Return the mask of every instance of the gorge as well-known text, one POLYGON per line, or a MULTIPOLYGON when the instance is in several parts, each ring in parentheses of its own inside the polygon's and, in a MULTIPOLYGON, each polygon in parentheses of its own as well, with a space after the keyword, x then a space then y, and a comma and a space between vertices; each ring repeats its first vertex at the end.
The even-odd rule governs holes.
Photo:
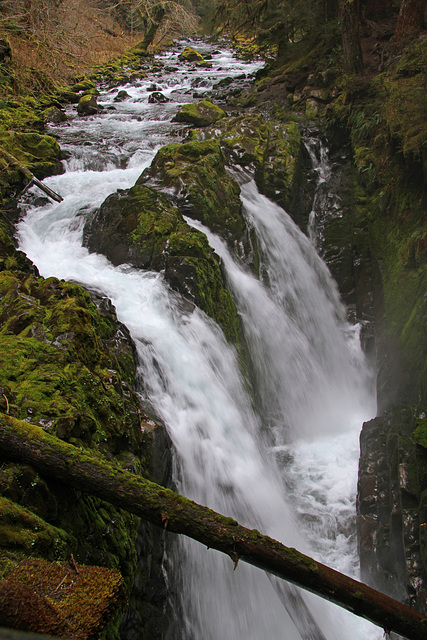
MULTIPOLYGON (((102 390, 117 389, 135 418, 133 425, 114 434, 113 397, 89 415, 83 404, 73 413, 73 370, 55 383, 57 389, 70 384, 69 404, 52 412, 28 389, 22 394, 12 375, 5 382, 3 398, 13 398, 22 416, 80 447, 86 443, 137 472, 151 473, 187 496, 297 548, 342 571, 358 575, 355 506, 360 425, 376 415, 373 336, 375 273, 363 250, 364 235, 338 247, 335 242, 349 221, 340 204, 354 177, 346 149, 332 140, 329 160, 325 131, 314 131, 289 119, 269 119, 224 102, 237 86, 240 92, 262 64, 238 61, 227 48, 190 41, 161 54, 146 76, 121 85, 128 95, 116 102, 119 88, 100 85, 99 112, 81 119, 70 105, 65 123, 47 127, 65 153, 65 173, 47 178, 45 182, 65 199, 61 204, 49 203, 33 187, 21 199, 22 218, 16 227, 19 247, 36 266, 47 285, 31 283, 39 274, 19 253, 21 279, 14 302, 7 299, 8 328, 21 340, 40 341, 61 351, 76 350, 76 330, 62 319, 57 330, 49 325, 57 310, 41 321, 42 288, 48 289, 78 317, 91 315, 94 331, 91 340, 100 351, 99 338, 115 352, 116 364, 97 363, 83 330, 79 358, 91 373, 80 384, 101 387, 90 402, 102 405, 102 390), (206 94, 227 111, 215 124, 195 130, 171 119, 181 104, 206 99, 206 94), (210 56, 210 66, 189 68, 177 59, 187 43, 210 56), (108 325, 112 307, 123 326, 101 327, 86 294, 56 278, 86 287, 108 325), (141 456, 140 413, 142 406, 143 438, 156 440, 154 453, 141 456), (338 289, 313 245, 317 246, 337 279, 348 313, 341 304, 338 289), (158 103, 147 99, 158 91, 166 99, 158 103), (138 362, 134 394, 131 361, 138 362), (223 217, 215 218, 222 197, 223 217), (360 333, 369 363, 360 348, 360 333), (42 336, 40 325, 50 327, 42 336)), ((277 637, 337 637, 380 638, 381 632, 246 566, 234 572, 225 559, 209 556, 192 541, 168 539, 142 525, 138 542, 126 541, 128 569, 124 571, 123 550, 116 546, 117 563, 134 594, 121 624, 120 637, 196 638, 277 637)), ((372 471, 372 455, 359 477, 360 538, 366 574, 375 582, 383 571, 383 587, 405 601, 408 582, 422 599, 419 559, 413 560, 410 579, 395 569, 396 542, 375 553, 378 521, 389 527, 384 508, 376 521, 373 506, 384 486, 372 489, 372 478, 384 478, 384 470, 372 471)), ((408 527, 407 539, 422 522, 417 500, 422 502, 422 449, 407 435, 401 435, 401 420, 395 434, 399 453, 405 451, 402 438, 409 438, 418 471, 409 501, 418 521, 408 527)), ((12 486, 9 478, 3 479, 3 494, 31 505, 31 498, 12 486)), ((117 517, 112 511, 93 535, 103 537, 117 517)), ((82 560, 94 562, 94 551, 77 542, 82 560)), ((380 384, 389 390, 393 371, 379 371, 380 384)), ((111 562, 111 539, 98 560, 111 562)), ((408 423, 417 420, 413 409, 402 410, 408 423)), ((397 482, 395 500, 410 492, 397 482)), ((57 514, 44 514, 48 522, 66 521, 57 514)), ((364 442, 361 454, 370 456, 374 448, 364 442)), ((43 479, 31 478, 42 495, 43 479)), ((380 392, 381 413, 389 404, 380 392)), ((376 421, 363 428, 367 439, 376 421)), ((405 550, 423 544, 411 539, 405 550)), ((394 455, 390 440, 390 466, 394 455)))

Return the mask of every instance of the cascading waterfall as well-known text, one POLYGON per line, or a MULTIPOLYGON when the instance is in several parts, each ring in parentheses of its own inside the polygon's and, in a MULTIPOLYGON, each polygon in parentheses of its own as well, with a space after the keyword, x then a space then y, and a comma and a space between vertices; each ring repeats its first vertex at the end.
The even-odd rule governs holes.
MULTIPOLYGON (((146 102, 149 81, 125 87, 131 98, 111 112, 57 126, 55 132, 72 155, 66 162, 66 174, 46 179, 49 186, 64 195, 64 203, 36 205, 34 189, 24 197, 26 216, 18 227, 20 246, 37 265, 42 275, 74 280, 111 298, 120 321, 127 325, 136 344, 145 388, 140 390, 166 424, 175 449, 175 483, 179 492, 316 557, 340 570, 355 574, 355 548, 352 531, 357 465, 357 435, 361 422, 375 412, 369 392, 369 378, 354 329, 346 323, 335 285, 312 245, 280 208, 259 195, 253 183, 242 185, 242 197, 248 221, 256 230, 261 258, 261 280, 257 279, 232 257, 222 242, 207 232, 211 243, 223 259, 231 289, 243 323, 253 375, 253 399, 248 393, 234 349, 227 344, 219 328, 199 310, 191 310, 168 288, 160 274, 144 273, 124 266, 115 268, 104 258, 81 247, 84 218, 114 190, 131 186, 162 143, 169 142, 179 129, 169 121, 179 102, 186 102, 192 86, 191 74, 164 73, 158 80, 164 93, 176 102, 150 108, 146 102)), ((239 564, 234 571, 232 560, 180 537, 168 557, 169 580, 178 596, 179 627, 170 632, 174 640, 235 640, 242 637, 252 640, 285 640, 381 637, 367 625, 250 567, 239 564)), ((218 79, 257 67, 234 61, 228 52, 221 53, 214 69, 197 72, 208 87, 218 79)), ((106 92, 98 100, 110 103, 113 92, 106 92)))

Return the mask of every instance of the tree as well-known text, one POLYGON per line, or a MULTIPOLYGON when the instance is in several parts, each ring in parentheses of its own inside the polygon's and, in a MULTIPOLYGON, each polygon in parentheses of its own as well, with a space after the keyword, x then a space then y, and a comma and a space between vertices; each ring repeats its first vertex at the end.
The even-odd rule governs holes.
MULTIPOLYGON (((255 530, 250 530, 240 525, 232 518, 223 516, 203 506, 197 504, 163 487, 90 456, 71 445, 26 422, 0 414, 0 452, 5 458, 29 464, 42 474, 108 501, 120 508, 127 510, 169 531, 186 535, 206 545, 230 556, 236 569, 240 559, 321 596, 377 624, 388 632, 393 631, 411 640, 427 640, 427 617, 411 608, 296 551, 287 547, 255 530)), ((322 635, 310 636, 319 639, 322 635)))
POLYGON ((399 43, 406 36, 420 30, 423 26, 427 0, 402 0, 394 37, 395 43, 399 43))
POLYGON ((357 0, 343 0, 341 21, 342 21, 341 29, 342 37, 344 60, 344 69, 346 73, 360 73, 363 69, 363 60, 360 40, 359 27, 359 8, 357 0))

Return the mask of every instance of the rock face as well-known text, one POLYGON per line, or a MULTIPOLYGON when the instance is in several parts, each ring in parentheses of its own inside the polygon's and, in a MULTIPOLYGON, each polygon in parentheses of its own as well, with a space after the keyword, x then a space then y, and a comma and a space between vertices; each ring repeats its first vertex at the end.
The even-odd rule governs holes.
POLYGON ((427 450, 416 442, 414 431, 418 421, 414 409, 396 406, 383 416, 364 424, 361 436, 361 455, 359 467, 358 498, 358 535, 361 565, 361 576, 364 581, 396 598, 407 602, 421 611, 426 612, 427 580, 427 450))
MULTIPOLYGON (((44 280, 21 252, 16 251, 5 226, 2 222, 0 231, 0 352, 9 356, 0 360, 0 411, 30 422, 75 445, 104 456, 127 469, 146 476, 152 474, 151 457, 153 421, 143 413, 138 396, 133 391, 135 375, 134 348, 126 329, 116 321, 111 305, 98 298, 94 304, 89 294, 79 286, 51 278, 44 280)), ((119 569, 130 592, 137 566, 136 543, 138 532, 138 518, 120 512, 112 506, 41 477, 28 466, 2 461, 0 472, 0 547, 2 552, 1 575, 6 575, 22 557, 35 555, 50 560, 67 559, 72 551, 77 561, 119 569)), ((144 545, 154 546, 154 531, 148 527, 144 532, 144 545)), ((147 612, 154 612, 160 605, 146 600, 147 612)), ((104 635, 111 640, 117 636, 114 625, 104 635)), ((152 578, 160 566, 154 563, 151 570, 152 578)))
MULTIPOLYGON (((293 205, 300 182, 303 178, 303 160, 301 136, 297 125, 293 122, 283 123, 275 121, 266 122, 260 114, 244 114, 239 116, 222 119, 213 126, 199 132, 193 132, 193 137, 198 140, 204 140, 212 138, 218 139, 226 160, 239 164, 246 169, 253 170, 255 179, 260 192, 274 200, 289 212, 295 208, 293 205)), ((296 217, 297 223, 306 230, 309 211, 296 217)))

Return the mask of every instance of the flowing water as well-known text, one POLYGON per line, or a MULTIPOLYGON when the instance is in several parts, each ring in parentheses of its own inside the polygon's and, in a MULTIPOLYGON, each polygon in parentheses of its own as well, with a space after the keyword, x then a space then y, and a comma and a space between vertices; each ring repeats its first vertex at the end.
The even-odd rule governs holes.
MULTIPOLYGON (((253 182, 242 179, 242 199, 248 225, 256 229, 261 261, 261 276, 258 280, 232 255, 220 239, 203 229, 223 261, 229 285, 240 315, 247 345, 251 371, 250 382, 243 379, 236 354, 213 321, 196 309, 192 311, 166 285, 161 274, 139 271, 126 266, 115 268, 104 258, 81 247, 84 218, 117 189, 131 187, 161 145, 181 138, 182 126, 169 122, 180 104, 195 99, 194 91, 210 90, 226 76, 245 82, 244 74, 252 74, 260 65, 236 60, 227 49, 214 53, 212 69, 191 71, 188 66, 176 63, 177 52, 166 52, 159 58, 164 64, 163 71, 125 87, 130 98, 111 109, 117 90, 103 90, 98 100, 105 108, 101 114, 80 120, 70 107, 68 122, 51 128, 68 154, 63 175, 47 178, 46 183, 65 198, 61 204, 46 203, 32 188, 21 201, 25 216, 18 226, 20 246, 37 265, 42 275, 74 280, 110 298, 136 343, 144 387, 140 391, 166 424, 174 449, 174 482, 181 493, 313 556, 339 570, 358 577, 354 527, 359 433, 362 421, 375 413, 370 375, 360 349, 357 328, 347 324, 335 285, 309 239, 298 229, 284 211, 259 194, 253 182), (147 103, 152 84, 172 101, 159 106, 147 103)), ((176 540, 166 562, 176 612, 176 623, 168 635, 175 640, 305 640, 378 638, 382 636, 374 627, 324 602, 242 563, 235 568, 230 559, 182 537, 176 540)))

